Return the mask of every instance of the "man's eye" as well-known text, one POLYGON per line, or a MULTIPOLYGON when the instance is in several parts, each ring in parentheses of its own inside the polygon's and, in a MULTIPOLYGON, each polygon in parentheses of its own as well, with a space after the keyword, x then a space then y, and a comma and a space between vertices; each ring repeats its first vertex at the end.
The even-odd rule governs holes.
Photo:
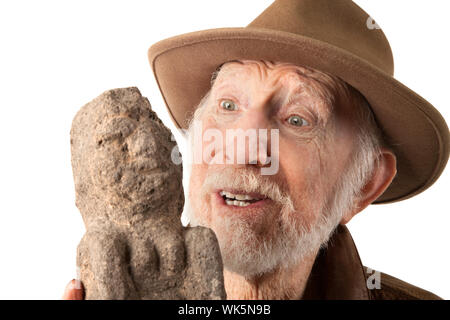
POLYGON ((301 127, 309 125, 309 124, 306 120, 299 116, 290 116, 287 120, 290 125, 301 127))
POLYGON ((220 106, 224 109, 228 111, 236 111, 238 108, 236 104, 233 101, 229 100, 222 100, 220 104, 220 106))

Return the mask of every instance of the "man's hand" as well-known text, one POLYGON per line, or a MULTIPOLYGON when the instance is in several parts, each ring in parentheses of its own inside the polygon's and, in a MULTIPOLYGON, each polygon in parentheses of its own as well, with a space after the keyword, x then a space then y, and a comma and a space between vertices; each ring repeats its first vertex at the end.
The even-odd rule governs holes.
POLYGON ((62 298, 64 300, 83 300, 84 298, 84 289, 82 284, 80 280, 72 279, 68 284, 65 289, 65 291, 62 298))

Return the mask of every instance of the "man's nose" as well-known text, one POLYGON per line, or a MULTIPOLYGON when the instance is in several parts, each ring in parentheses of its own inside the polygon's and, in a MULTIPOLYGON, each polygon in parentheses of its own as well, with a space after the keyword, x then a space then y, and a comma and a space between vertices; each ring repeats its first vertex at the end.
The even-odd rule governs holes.
POLYGON ((225 155, 227 163, 262 166, 266 166, 270 157, 270 145, 271 141, 270 136, 270 122, 267 116, 260 110, 253 110, 247 112, 234 122, 232 127, 226 129, 225 136, 225 155))

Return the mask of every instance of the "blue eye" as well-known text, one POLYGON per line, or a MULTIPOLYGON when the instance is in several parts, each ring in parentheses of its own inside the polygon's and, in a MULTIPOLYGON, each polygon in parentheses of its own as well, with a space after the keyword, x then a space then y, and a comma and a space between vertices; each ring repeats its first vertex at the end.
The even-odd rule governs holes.
POLYGON ((290 116, 287 120, 289 124, 290 124, 294 126, 301 127, 309 125, 309 124, 306 120, 299 116, 290 116))
POLYGON ((224 109, 228 111, 234 111, 238 109, 237 105, 232 101, 230 100, 222 100, 220 104, 220 106, 224 109))

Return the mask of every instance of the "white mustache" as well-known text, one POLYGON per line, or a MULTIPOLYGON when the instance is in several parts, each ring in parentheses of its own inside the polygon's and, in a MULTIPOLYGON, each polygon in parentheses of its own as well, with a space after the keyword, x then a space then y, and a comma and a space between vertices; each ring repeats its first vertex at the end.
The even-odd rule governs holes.
POLYGON ((228 189, 241 190, 247 193, 257 193, 285 206, 287 205, 289 209, 294 210, 294 206, 290 196, 278 183, 273 181, 270 177, 257 174, 252 170, 246 169, 237 169, 225 166, 224 168, 218 171, 209 172, 206 177, 202 186, 201 193, 203 198, 209 194, 214 190, 221 189, 228 189))

